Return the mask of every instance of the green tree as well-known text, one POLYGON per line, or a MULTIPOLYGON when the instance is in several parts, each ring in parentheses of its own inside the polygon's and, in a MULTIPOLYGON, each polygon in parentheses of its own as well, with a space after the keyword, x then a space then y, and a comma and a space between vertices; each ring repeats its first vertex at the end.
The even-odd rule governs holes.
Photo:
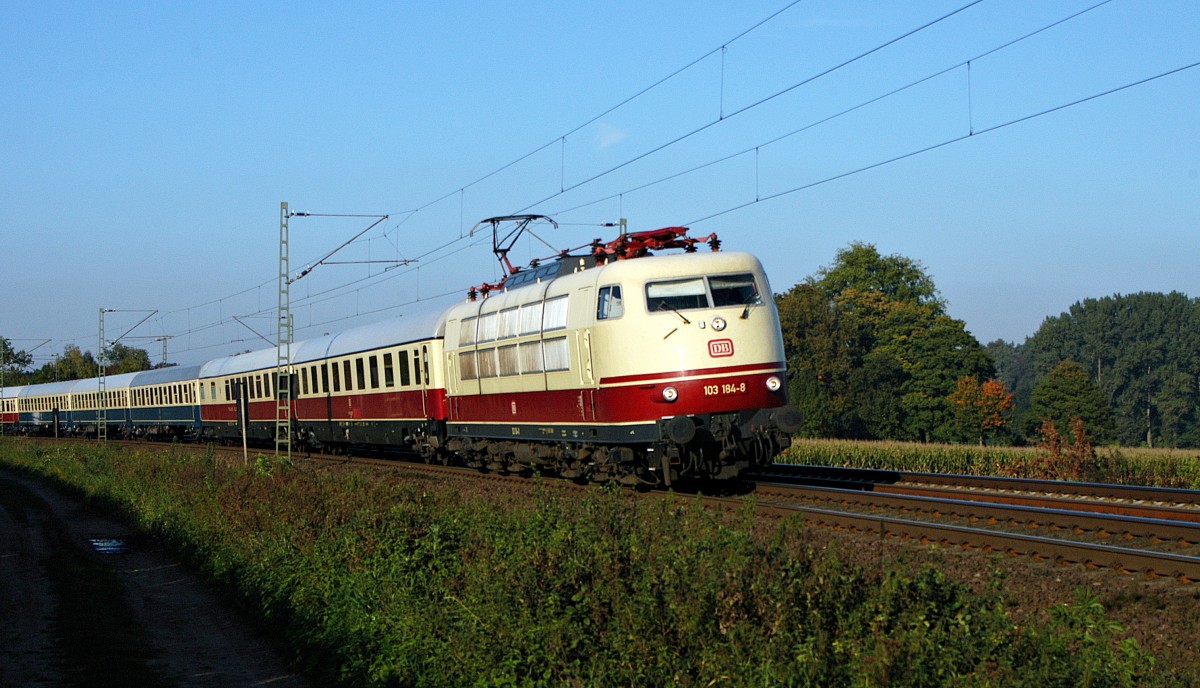
POLYGON ((106 369, 106 374, 117 374, 142 371, 151 369, 152 365, 148 352, 144 350, 125 346, 119 342, 115 342, 110 348, 107 354, 108 365, 106 369))
POLYGON ((1048 318, 1027 344, 1036 372, 1042 377, 1063 360, 1074 360, 1082 364, 1115 413, 1115 438, 1123 444, 1155 444, 1159 439, 1173 446, 1200 446, 1200 306, 1200 302, 1174 291, 1169 294, 1147 293, 1082 300, 1056 318, 1048 318))
POLYGON ((989 358, 961 321, 949 317, 933 283, 918 262, 899 256, 881 256, 873 245, 856 243, 838 252, 835 262, 777 299, 792 378, 791 397, 804 413, 808 423, 805 432, 810 435, 861 438, 939 440, 952 437, 954 410, 948 399, 960 377, 972 374, 989 379, 994 373, 989 358))
POLYGON ((34 363, 34 357, 28 353, 12 348, 12 342, 4 338, 6 337, 0 337, 0 369, 4 369, 5 373, 17 373, 26 369, 34 363))
POLYGON ((940 313, 944 309, 945 303, 938 293, 932 280, 920 263, 899 255, 882 256, 873 244, 852 241, 850 246, 837 252, 833 265, 819 269, 814 277, 809 278, 809 282, 820 287, 828 296, 832 297, 852 289, 864 292, 878 292, 889 300, 934 305, 940 313))
POLYGON ((1059 435, 1074 438, 1071 428, 1071 421, 1076 418, 1081 419, 1087 432, 1098 441, 1111 441, 1115 425, 1112 411, 1099 387, 1093 383, 1084 367, 1076 361, 1063 361, 1041 380, 1033 391, 1030 410, 1025 419, 1027 434, 1033 435, 1044 422, 1051 421, 1059 435))

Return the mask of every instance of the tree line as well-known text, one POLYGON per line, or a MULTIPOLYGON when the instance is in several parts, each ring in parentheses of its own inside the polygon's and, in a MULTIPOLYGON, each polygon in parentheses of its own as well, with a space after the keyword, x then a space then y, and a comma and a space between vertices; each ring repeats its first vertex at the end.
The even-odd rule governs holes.
MULTIPOLYGON (((33 367, 33 357, 29 352, 14 349, 8 339, 0 337, 0 372, 5 386, 15 386, 90 378, 98 375, 99 365, 93 353, 71 344, 65 346, 62 353, 40 367, 33 367)), ((105 353, 105 375, 137 372, 163 366, 153 366, 147 350, 127 346, 118 342, 111 345, 105 353)))
POLYGON ((1019 444, 1038 441, 1050 422, 1054 432, 1072 441, 1080 427, 1090 441, 1132 445, 1200 447, 1200 301, 1178 293, 1146 293, 1082 300, 1057 317, 1047 317, 1037 332, 1019 345, 998 340, 983 347, 966 329, 964 322, 951 317, 933 281, 919 262, 900 255, 882 256, 873 244, 853 243, 838 252, 833 262, 776 297, 788 361, 790 397, 805 417, 802 434, 813 437, 1019 444))

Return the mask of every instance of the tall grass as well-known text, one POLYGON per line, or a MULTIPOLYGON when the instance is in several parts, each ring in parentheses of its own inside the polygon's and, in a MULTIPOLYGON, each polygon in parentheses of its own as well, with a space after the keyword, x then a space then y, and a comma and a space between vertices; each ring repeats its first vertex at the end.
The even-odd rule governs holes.
POLYGON ((754 516, 753 503, 734 516, 712 514, 688 500, 634 499, 616 489, 578 496, 547 488, 532 497, 404 480, 398 473, 327 472, 288 466, 227 467, 210 456, 105 449, 47 449, 18 442, 0 442, 0 461, 61 482, 113 506, 167 539, 207 574, 278 628, 298 662, 321 684, 353 686, 492 685, 868 686, 989 685, 1066 686, 1082 675, 1099 677, 1092 685, 1133 686, 1153 681, 1151 659, 1088 597, 1047 616, 1014 621, 999 571, 981 588, 969 588, 926 565, 857 563, 855 554, 816 546, 799 519, 768 530, 754 516))

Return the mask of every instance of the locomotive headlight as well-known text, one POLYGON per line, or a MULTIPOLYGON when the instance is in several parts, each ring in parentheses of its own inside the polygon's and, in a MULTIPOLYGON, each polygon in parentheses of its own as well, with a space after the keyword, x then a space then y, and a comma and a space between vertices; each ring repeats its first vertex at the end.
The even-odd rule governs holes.
POLYGON ((776 376, 770 376, 766 381, 766 385, 769 391, 776 392, 780 390, 782 386, 782 383, 780 378, 776 376))
POLYGON ((711 322, 712 328, 715 331, 722 331, 726 328, 727 324, 726 320, 723 318, 718 316, 713 318, 711 322))
POLYGON ((665 401, 670 402, 674 402, 678 397, 678 391, 673 387, 667 386, 669 387, 664 388, 662 393, 662 397, 665 401))

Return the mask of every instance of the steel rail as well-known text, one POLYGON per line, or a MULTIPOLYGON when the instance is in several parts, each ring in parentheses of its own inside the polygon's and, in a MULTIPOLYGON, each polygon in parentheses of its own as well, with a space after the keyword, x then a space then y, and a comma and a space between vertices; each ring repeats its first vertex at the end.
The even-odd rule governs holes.
POLYGON ((1068 509, 1050 508, 941 497, 898 495, 839 488, 758 483, 757 496, 772 499, 788 499, 794 496, 834 503, 864 507, 882 507, 926 513, 939 517, 950 517, 1026 524, 1031 526, 1090 532, 1099 534, 1173 541, 1189 547, 1200 543, 1200 524, 1172 519, 1106 514, 1068 509))
POLYGON ((885 486, 896 485, 942 485, 951 487, 1013 492, 1076 495, 1097 498, 1181 504, 1188 505, 1200 510, 1200 490, 1112 484, 987 476, 900 471, 791 464, 774 464, 748 475, 747 479, 803 479, 813 482, 826 482, 830 485, 845 484, 885 486))
MULTIPOLYGON (((1003 553, 1012 556, 1028 556, 1036 559, 1051 560, 1063 565, 1077 564, 1092 568, 1106 568, 1126 574, 1138 573, 1150 577, 1170 577, 1182 583, 1200 583, 1200 557, 1171 553, 1136 549, 932 522, 795 505, 767 504, 759 506, 761 510, 778 514, 800 513, 814 525, 849 529, 854 531, 941 545, 1003 553)), ((711 502, 721 503, 728 509, 741 508, 741 500, 726 498, 706 498, 711 502)))

